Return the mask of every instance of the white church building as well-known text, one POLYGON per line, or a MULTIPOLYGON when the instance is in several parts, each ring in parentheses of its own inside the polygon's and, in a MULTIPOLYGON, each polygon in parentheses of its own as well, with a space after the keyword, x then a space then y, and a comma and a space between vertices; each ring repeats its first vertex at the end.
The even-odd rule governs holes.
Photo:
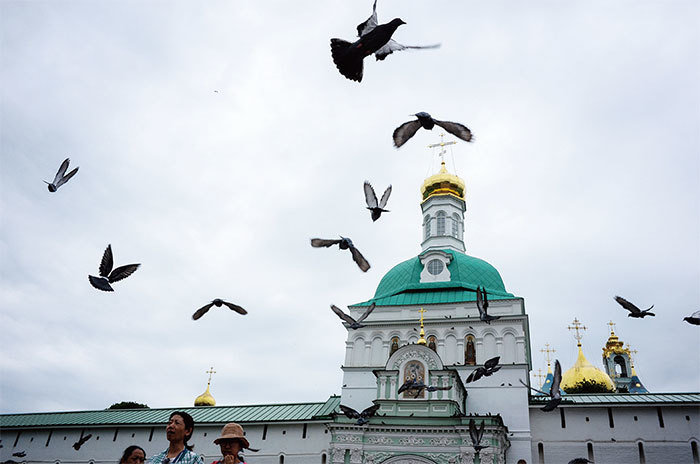
MULTIPOLYGON (((226 422, 242 423, 249 439, 261 451, 245 455, 250 464, 563 464, 580 456, 599 464, 700 464, 700 393, 648 393, 633 369, 629 354, 613 331, 603 352, 606 373, 590 365, 580 348, 577 363, 565 372, 562 387, 592 382, 609 390, 599 393, 569 393, 553 412, 540 411, 547 397, 532 394, 518 380, 529 379, 532 368, 528 318, 523 299, 508 292, 498 271, 486 261, 467 255, 464 246, 465 182, 447 171, 443 162, 440 172, 427 178, 421 187, 423 240, 420 254, 394 266, 381 280, 373 297, 350 307, 352 317, 359 317, 372 302, 377 307, 359 330, 348 330, 340 395, 310 403, 228 406, 216 406, 208 388, 187 411, 197 422, 191 441, 208 464, 219 457, 219 447, 211 443, 226 422), (498 355, 502 368, 495 374, 466 385, 462 383, 477 366, 498 355), (360 411, 376 403, 381 407, 367 424, 359 425, 339 412, 340 403, 360 411), (452 387, 448 390, 397 393, 399 388, 408 378, 419 378, 427 385, 452 387), (489 323, 481 322, 475 299, 477 286, 485 289, 489 299, 489 314, 500 318, 489 323), (482 443, 489 446, 476 455, 469 434, 469 421, 486 425, 482 443)), ((173 408, 14 414, 0 415, 0 462, 59 463, 115 463, 125 447, 137 443, 151 456, 164 449, 163 430, 173 408), (71 445, 87 434, 93 435, 77 452, 71 445), (25 457, 12 456, 24 450, 25 457)), ((542 386, 545 390, 551 382, 551 372, 542 386)))

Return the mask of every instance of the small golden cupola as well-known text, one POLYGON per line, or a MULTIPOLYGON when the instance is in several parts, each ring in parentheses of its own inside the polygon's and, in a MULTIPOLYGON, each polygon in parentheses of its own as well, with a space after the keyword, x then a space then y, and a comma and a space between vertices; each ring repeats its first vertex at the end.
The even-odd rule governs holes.
POLYGON ((194 407, 207 406, 215 406, 216 402, 213 396, 211 395, 210 390, 211 375, 217 371, 213 371, 213 367, 210 367, 210 370, 206 371, 209 375, 206 391, 197 397, 194 402, 194 407))
POLYGON ((607 393, 615 391, 615 385, 612 380, 606 373, 592 365, 583 354, 581 342, 582 336, 578 331, 588 329, 575 318, 573 322, 573 326, 568 326, 569 330, 575 330, 574 338, 577 340, 578 354, 575 364, 569 369, 563 373, 560 388, 567 393, 607 393))
POLYGON ((456 175, 449 173, 444 162, 442 160, 439 172, 425 179, 421 189, 422 201, 426 201, 430 197, 434 195, 451 195, 463 200, 465 199, 465 183, 461 178, 456 175))

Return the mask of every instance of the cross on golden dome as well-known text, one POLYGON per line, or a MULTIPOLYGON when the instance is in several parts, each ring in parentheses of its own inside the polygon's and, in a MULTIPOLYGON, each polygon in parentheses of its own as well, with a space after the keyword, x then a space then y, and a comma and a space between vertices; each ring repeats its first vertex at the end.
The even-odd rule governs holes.
POLYGON ((577 341, 577 346, 581 346, 580 342, 583 337, 583 335, 579 333, 579 330, 587 330, 587 327, 583 326, 577 318, 575 318, 573 322, 572 321, 573 326, 567 326, 568 330, 575 330, 576 333, 575 333, 574 337, 577 341))
POLYGON ((439 143, 433 144, 428 145, 428 148, 432 148, 441 147, 439 154, 442 163, 444 164, 444 155, 446 152, 444 148, 445 146, 450 145, 456 144, 458 142, 454 141, 444 142, 444 138, 445 134, 441 132, 440 136, 440 140, 441 139, 439 143))
POLYGON ((556 350, 554 349, 550 349, 550 347, 549 343, 545 343, 545 349, 541 349, 540 352, 547 353, 545 354, 549 373, 552 370, 550 369, 551 363, 551 358, 550 354, 556 352, 556 350))
POLYGON ((610 326, 610 334, 613 335, 614 335, 614 328, 616 324, 611 320, 606 324, 610 326))
POLYGON ((419 341, 418 339, 417 344, 425 345, 428 343, 427 342, 424 337, 425 335, 424 326, 424 322, 423 313, 427 311, 426 310, 422 308, 418 311, 421 313, 420 318, 420 326, 421 328, 419 341))
POLYGON ((538 379, 538 384, 542 385, 544 378, 547 376, 543 374, 542 373, 542 369, 538 367, 537 374, 533 374, 534 377, 538 379))
POLYGON ((213 366, 208 370, 204 372, 209 374, 208 383, 208 385, 210 385, 211 379, 213 373, 215 373, 217 372, 212 369, 214 369, 213 366))

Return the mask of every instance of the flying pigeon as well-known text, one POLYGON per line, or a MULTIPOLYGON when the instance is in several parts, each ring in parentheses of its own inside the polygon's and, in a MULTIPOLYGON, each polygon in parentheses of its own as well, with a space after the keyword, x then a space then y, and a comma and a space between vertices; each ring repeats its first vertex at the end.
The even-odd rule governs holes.
POLYGON ((44 181, 48 186, 48 190, 51 192, 56 192, 58 188, 64 184, 74 176, 77 172, 79 168, 77 167, 68 173, 67 175, 65 174, 70 162, 70 158, 66 158, 62 163, 58 170, 52 183, 44 181))
POLYGON ((465 141, 472 142, 472 134, 470 130, 462 124, 453 122, 436 120, 427 112, 420 112, 413 115, 418 119, 409 121, 401 125, 394 130, 393 135, 394 144, 397 149, 404 144, 422 127, 427 130, 432 130, 435 125, 440 126, 448 132, 465 141))
POLYGON ((480 366, 470 373, 466 380, 466 383, 470 383, 476 381, 485 376, 490 376, 494 373, 500 370, 501 366, 497 366, 501 356, 497 356, 488 360, 484 363, 484 367, 480 366))
POLYGON ((76 451, 79 450, 82 445, 92 437, 92 434, 88 434, 81 438, 76 442, 73 445, 73 447, 76 451))
POLYGON ((373 221, 378 220, 383 212, 389 212, 389 210, 384 209, 386 205, 392 190, 391 184, 384 192, 379 202, 378 203, 376 194, 373 188, 369 182, 365 180, 364 185, 364 191, 367 207, 371 212, 371 217, 373 221))
POLYGON ((109 243, 103 255, 99 269, 99 273, 100 277, 96 277, 91 275, 88 276, 90 283, 97 289, 104 291, 114 291, 110 284, 123 279, 131 275, 139 268, 140 264, 131 264, 119 267, 113 270, 113 257, 111 247, 109 243))
POLYGON ((410 49, 437 48, 439 44, 428 46, 405 46, 394 41, 390 38, 399 26, 406 23, 398 17, 387 23, 379 25, 376 12, 376 0, 374 1, 372 15, 365 21, 357 26, 358 35, 359 39, 354 44, 338 38, 331 38, 331 49, 333 61, 342 75, 351 80, 361 82, 363 75, 363 59, 373 53, 377 60, 384 60, 387 56, 395 51, 410 49))
POLYGON ((192 316, 192 320, 197 320, 200 318, 210 310, 212 306, 220 307, 223 305, 236 312, 243 315, 247 314, 246 310, 240 306, 222 300, 217 298, 217 299, 212 300, 212 302, 198 309, 192 316))
POLYGON ((614 300, 619 304, 625 309, 629 311, 628 317, 639 318, 643 318, 646 316, 655 316, 655 314, 650 312, 654 305, 647 309, 642 311, 638 307, 621 297, 615 295, 614 300))
POLYGON ((562 397, 560 389, 561 377, 562 377, 561 370, 561 366, 558 360, 555 360, 555 366, 551 388, 549 393, 547 393, 529 386, 520 379, 520 383, 531 390, 541 393, 550 397, 550 399, 547 403, 541 410, 546 412, 554 410, 562 401, 562 397))
POLYGON ((490 447, 488 445, 484 446, 480 445, 479 444, 482 439, 484 431, 485 422, 482 421, 478 431, 476 427, 475 422, 472 418, 469 423, 469 429, 470 437, 472 441, 472 445, 477 455, 482 449, 490 447))
POLYGON ((430 392, 434 392, 440 390, 450 390, 453 386, 448 386, 438 387, 430 385, 426 385, 421 381, 419 382, 414 379, 409 379, 399 388, 398 393, 399 394, 409 390, 416 390, 415 398, 419 397, 423 390, 430 392))
POLYGON ((13 456, 22 458, 26 456, 26 451, 19 451, 21 452, 16 452, 11 455, 13 456))
POLYGON ((695 311, 692 315, 684 318, 683 320, 686 321, 691 324, 696 325, 700 325, 700 309, 699 311, 695 311))
POLYGON ((348 328, 355 330, 365 326, 361 322, 367 318, 369 314, 373 311, 375 307, 375 303, 371 303, 371 304, 360 317, 356 320, 344 312, 335 305, 331 305, 331 308, 336 315, 351 326, 348 328))
POLYGON ((379 404, 375 404, 365 409, 360 413, 352 408, 345 406, 341 404, 339 407, 346 416, 351 419, 357 419, 356 425, 361 425, 365 424, 369 422, 369 418, 373 416, 379 410, 380 406, 379 404))
POLYGON ((585 458, 574 458, 567 463, 570 464, 586 464, 593 463, 593 461, 591 461, 585 458))
POLYGON ((352 240, 341 236, 341 240, 333 239, 325 239, 315 238, 311 239, 311 247, 329 247, 338 244, 341 250, 349 249, 352 255, 353 259, 361 270, 365 272, 370 269, 370 265, 360 252, 360 251, 355 248, 352 240))
POLYGON ((500 319, 500 316, 492 316, 487 314, 488 305, 489 305, 485 289, 481 289, 481 287, 477 287, 476 293, 477 299, 477 307, 479 311, 480 316, 480 320, 485 322, 489 325, 492 320, 500 319))

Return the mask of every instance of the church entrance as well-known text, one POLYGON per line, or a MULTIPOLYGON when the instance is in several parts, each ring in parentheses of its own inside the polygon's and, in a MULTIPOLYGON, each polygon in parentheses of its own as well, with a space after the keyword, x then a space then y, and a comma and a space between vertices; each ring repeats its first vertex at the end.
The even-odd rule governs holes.
POLYGON ((382 464, 435 464, 435 462, 426 458, 414 455, 404 455, 400 456, 396 456, 383 462, 382 464))

